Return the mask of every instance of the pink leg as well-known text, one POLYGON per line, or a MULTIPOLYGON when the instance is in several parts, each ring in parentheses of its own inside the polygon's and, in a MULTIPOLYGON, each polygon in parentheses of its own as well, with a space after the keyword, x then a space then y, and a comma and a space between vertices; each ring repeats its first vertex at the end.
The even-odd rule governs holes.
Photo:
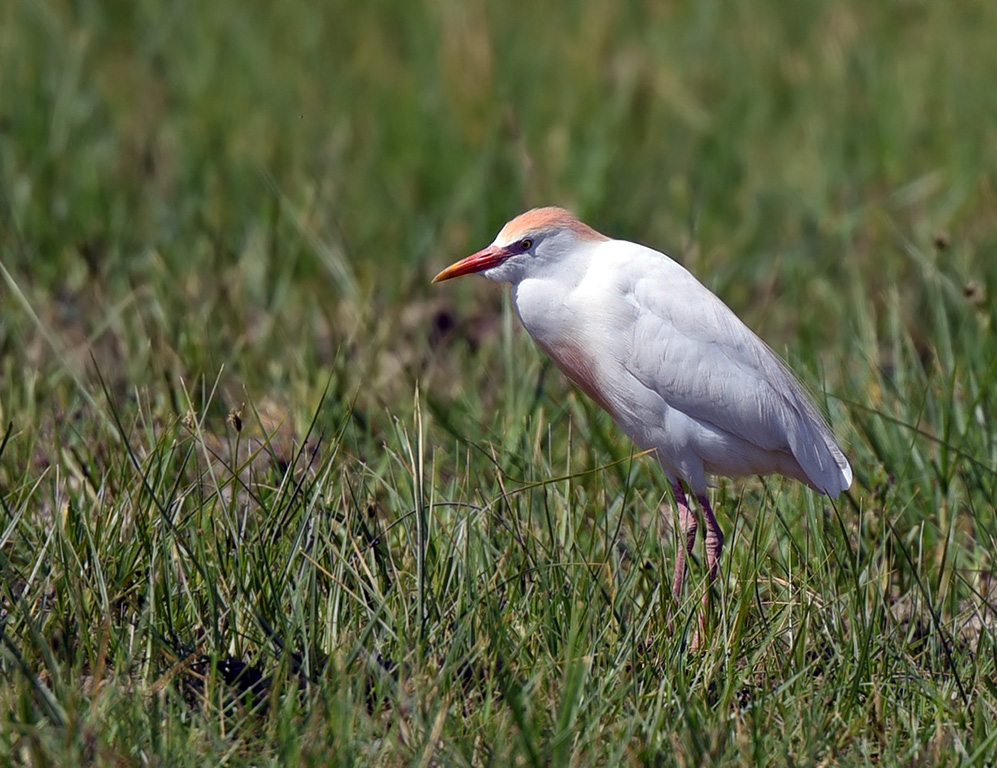
POLYGON ((719 575, 720 567, 719 563, 725 538, 720 526, 714 514, 706 495, 701 495, 697 498, 703 510, 707 530, 706 537, 706 552, 710 586, 714 583, 719 575))
POLYGON ((711 605, 712 601, 713 585, 716 581, 720 571, 720 559, 724 542, 724 535, 709 503, 708 497, 704 494, 696 497, 702 507, 707 528, 706 539, 706 552, 709 582, 706 592, 703 598, 703 611, 700 617, 700 638, 706 637, 708 617, 712 615, 711 605))
POLYGON ((682 538, 677 553, 675 576, 673 589, 676 600, 680 598, 683 588, 686 569, 686 556, 691 557, 696 538, 698 525, 697 518, 689 508, 687 499, 680 481, 676 480, 672 485, 679 515, 679 521, 682 538))

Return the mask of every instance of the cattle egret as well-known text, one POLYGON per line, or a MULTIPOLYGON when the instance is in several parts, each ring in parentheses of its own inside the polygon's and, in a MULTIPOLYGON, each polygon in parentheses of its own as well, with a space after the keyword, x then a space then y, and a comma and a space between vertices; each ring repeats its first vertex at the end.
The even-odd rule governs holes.
POLYGON ((804 482, 818 492, 835 497, 850 487, 853 471, 822 416, 782 360, 719 299, 682 266, 651 247, 605 237, 562 208, 548 207, 530 210, 507 223, 490 246, 442 270, 434 283, 476 272, 493 281, 512 283, 512 303, 527 332, 565 375, 611 416, 642 450, 654 452, 673 487, 682 537, 677 553, 673 592, 679 598, 697 533, 697 519, 689 507, 683 484, 697 497, 706 523, 706 559, 710 584, 717 578, 724 537, 707 497, 707 475, 740 476, 777 473, 804 482))

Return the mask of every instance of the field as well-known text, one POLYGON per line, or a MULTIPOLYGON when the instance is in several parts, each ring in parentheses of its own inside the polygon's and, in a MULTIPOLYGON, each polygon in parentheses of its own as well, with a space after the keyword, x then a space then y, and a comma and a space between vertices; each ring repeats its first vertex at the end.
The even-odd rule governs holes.
POLYGON ((997 752, 997 335, 997 4, 978 2, 593 2, 152 0, 6 0, 0 16, 0 765, 187 766, 994 765, 997 752), (520 328, 503 289, 476 277, 432 286, 437 271, 489 243, 504 222, 530 206, 563 204, 605 234, 652 245, 684 263, 786 359, 826 413, 857 474, 850 492, 834 502, 782 478, 718 480, 712 496, 729 544, 702 645, 694 646, 706 576, 700 549, 681 605, 669 593, 676 543, 668 485, 659 469, 553 367, 520 328))

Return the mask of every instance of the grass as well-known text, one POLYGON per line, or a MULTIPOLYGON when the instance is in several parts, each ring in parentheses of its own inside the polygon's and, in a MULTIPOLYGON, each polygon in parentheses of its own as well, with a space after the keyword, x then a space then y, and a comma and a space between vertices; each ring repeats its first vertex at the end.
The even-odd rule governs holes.
POLYGON ((69 3, 12 0, 0 19, 0 690, 0 763, 40 765, 656 765, 689 764, 992 765, 997 748, 997 651, 993 597, 997 483, 997 260, 997 105, 992 96, 994 10, 987 4, 575 3, 69 3), (695 562, 685 602, 674 607, 667 591, 675 549, 666 485, 650 458, 638 456, 603 413, 572 389, 522 334, 501 292, 480 280, 430 286, 435 271, 489 241, 502 223, 529 205, 564 203, 605 233, 658 246, 686 264, 792 363, 827 411, 857 473, 851 492, 835 504, 779 478, 719 482, 713 498, 729 544, 707 645, 691 652, 705 573, 695 562))

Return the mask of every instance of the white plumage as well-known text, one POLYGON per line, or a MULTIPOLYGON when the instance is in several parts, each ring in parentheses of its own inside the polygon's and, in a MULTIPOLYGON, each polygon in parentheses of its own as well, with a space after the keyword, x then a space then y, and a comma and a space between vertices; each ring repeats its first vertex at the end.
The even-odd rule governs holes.
POLYGON ((836 497, 851 485, 853 471, 820 414, 780 358, 687 270, 661 253, 638 244, 606 238, 561 208, 540 208, 522 214, 504 227, 491 246, 441 271, 438 281, 477 271, 491 280, 512 283, 512 302, 527 331, 558 367, 580 388, 602 406, 642 450, 653 450, 673 485, 686 547, 679 547, 674 590, 681 593, 687 552, 695 541, 696 519, 687 506, 682 482, 699 498, 707 524, 707 559, 711 579, 716 576, 724 538, 707 499, 707 475, 739 476, 776 473, 805 482, 817 491, 836 497))

